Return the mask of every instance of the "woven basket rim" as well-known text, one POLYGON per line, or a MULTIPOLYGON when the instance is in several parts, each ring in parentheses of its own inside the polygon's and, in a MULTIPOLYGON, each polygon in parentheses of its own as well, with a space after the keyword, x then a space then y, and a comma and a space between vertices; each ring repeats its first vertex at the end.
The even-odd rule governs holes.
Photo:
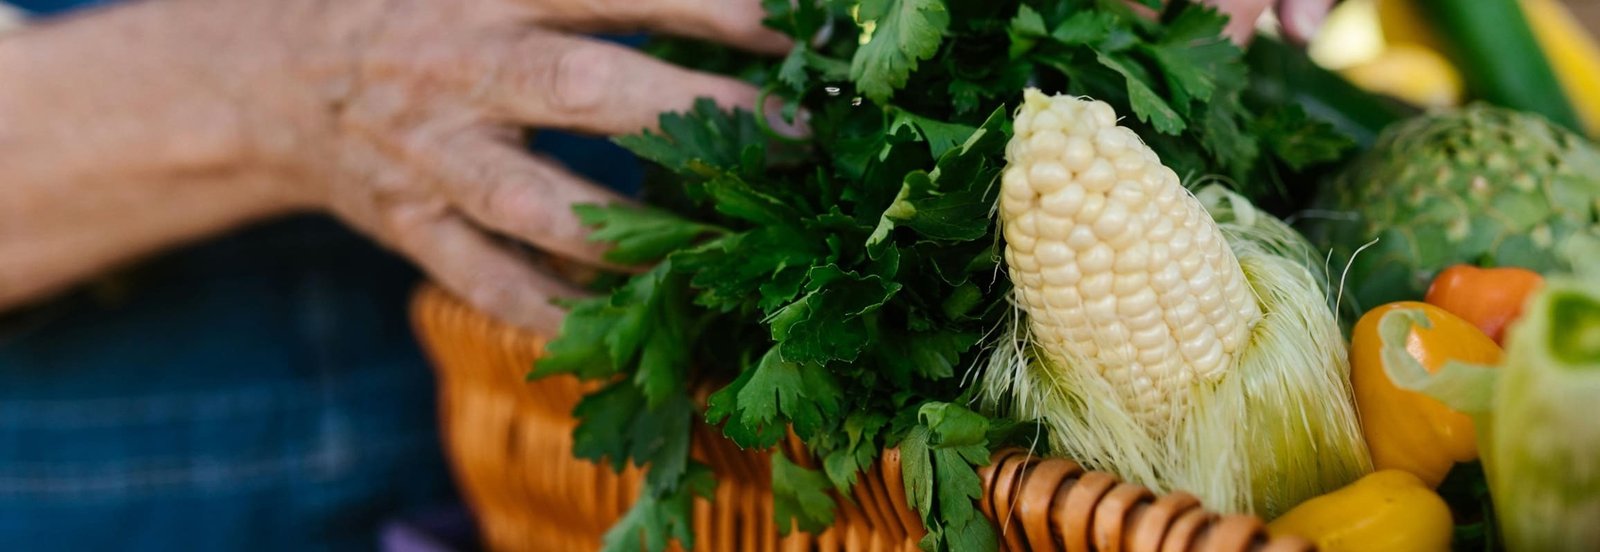
MULTIPOLYGON (((998 527, 1004 548, 1015 550, 1071 550, 1106 549, 1141 550, 1313 550, 1312 544, 1297 537, 1269 535, 1261 518, 1245 515, 1219 515, 1206 511, 1192 495, 1180 492, 1160 496, 1108 473, 1086 470, 1071 460, 1036 456, 1025 450, 1010 448, 995 451, 979 475, 984 485, 979 508, 998 527)), ((495 321, 433 284, 424 284, 413 294, 412 321, 445 390, 509 391, 557 398, 571 405, 587 388, 569 376, 527 381, 523 376, 549 338, 495 321)), ((822 534, 781 539, 783 549, 875 550, 882 549, 914 550, 924 532, 918 515, 906 502, 898 449, 885 450, 845 497, 834 494, 841 511, 837 525, 822 534), (861 537, 852 542, 842 538, 844 533, 861 537), (843 545, 829 548, 830 536, 843 545)), ((503 495, 507 482, 493 480, 493 474, 471 472, 471 456, 484 451, 461 445, 496 429, 479 427, 451 428, 453 409, 477 397, 453 395, 441 402, 441 419, 463 489, 479 516, 489 519, 515 518, 501 509, 539 509, 550 505, 508 503, 487 497, 503 495)), ((694 447, 719 474, 719 498, 725 485, 746 487, 770 519, 772 497, 762 455, 774 451, 741 451, 704 420, 695 426, 694 447)), ((569 428, 577 422, 552 405, 532 402, 518 416, 537 415, 569 428)), ((803 466, 817 466, 793 432, 776 449, 803 466)), ((569 443, 563 457, 538 457, 539 463, 566 466, 586 462, 571 456, 569 443)), ((758 532, 750 542, 781 542, 769 519, 758 532)), ((713 523, 695 529, 722 536, 728 529, 713 523)), ((587 498, 580 493, 562 497, 580 503, 587 498)), ((520 458, 497 458, 514 465, 528 460, 520 458)), ((490 537, 507 532, 484 526, 490 537)))

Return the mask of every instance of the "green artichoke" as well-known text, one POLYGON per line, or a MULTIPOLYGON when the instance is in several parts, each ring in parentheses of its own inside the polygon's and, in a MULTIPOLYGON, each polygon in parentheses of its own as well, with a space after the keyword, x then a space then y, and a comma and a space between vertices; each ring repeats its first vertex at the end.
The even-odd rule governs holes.
POLYGON ((1344 294, 1356 312, 1395 300, 1420 299, 1436 272, 1452 264, 1471 263, 1483 266, 1518 266, 1544 273, 1567 268, 1555 251, 1574 234, 1600 235, 1600 152, 1584 138, 1530 113, 1477 104, 1454 111, 1430 114, 1399 122, 1384 131, 1372 149, 1364 153, 1323 189, 1305 229, 1315 244, 1332 251, 1331 275, 1339 277, 1345 261, 1367 242, 1378 240, 1352 260, 1344 282, 1344 294))

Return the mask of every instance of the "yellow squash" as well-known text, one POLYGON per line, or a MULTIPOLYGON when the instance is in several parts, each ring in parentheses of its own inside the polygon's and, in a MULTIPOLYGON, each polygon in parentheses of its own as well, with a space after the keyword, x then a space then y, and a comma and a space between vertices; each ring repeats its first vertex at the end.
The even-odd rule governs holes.
POLYGON ((1412 327, 1403 344, 1407 352, 1431 373, 1436 372, 1449 360, 1478 364, 1498 364, 1502 353, 1501 348, 1473 324, 1436 306, 1418 302, 1395 302, 1370 310, 1356 324, 1351 337, 1351 380, 1364 434, 1376 469, 1400 469, 1414 474, 1430 488, 1437 486, 1455 463, 1475 460, 1478 454, 1474 424, 1468 415, 1452 410, 1433 398, 1395 386, 1384 370, 1382 351, 1385 344, 1377 324, 1384 314, 1401 308, 1418 309, 1428 318, 1431 328, 1412 327))
POLYGON ((1306 501, 1270 523, 1268 529, 1273 536, 1294 535, 1313 541, 1322 552, 1426 552, 1448 550, 1453 527, 1450 510, 1443 500, 1414 475, 1400 470, 1382 470, 1368 475, 1341 489, 1306 501))
POLYGON ((1521 5, 1539 43, 1571 103, 1581 119, 1585 132, 1591 136, 1600 135, 1600 46, 1567 8, 1559 0, 1522 0, 1521 5))
MULTIPOLYGON (((1600 45, 1560 0, 1520 0, 1519 4, 1562 89, 1577 112, 1587 134, 1600 137, 1600 45)), ((1419 68, 1420 72, 1409 74, 1390 68, 1403 64, 1395 59, 1368 69, 1364 73, 1351 78, 1365 88, 1392 94, 1423 106, 1417 99, 1438 99, 1445 97, 1438 91, 1459 85, 1459 78, 1450 80, 1454 70, 1446 71, 1428 67, 1429 62, 1408 60, 1431 60, 1431 56, 1415 54, 1419 50, 1438 55, 1442 43, 1416 5, 1417 0, 1376 0, 1377 17, 1387 48, 1404 50, 1411 53, 1398 54, 1405 64, 1419 68)))
POLYGON ((1354 84, 1368 91, 1393 97, 1417 106, 1427 108, 1445 108, 1460 105, 1464 94, 1464 85, 1461 75, 1447 59, 1436 51, 1419 45, 1402 43, 1387 46, 1376 58, 1357 65, 1341 69, 1339 73, 1354 84))

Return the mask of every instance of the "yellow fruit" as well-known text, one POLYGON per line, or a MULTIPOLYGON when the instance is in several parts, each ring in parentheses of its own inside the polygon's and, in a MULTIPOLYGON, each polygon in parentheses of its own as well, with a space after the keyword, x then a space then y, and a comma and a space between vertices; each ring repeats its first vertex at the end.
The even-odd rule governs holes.
MULTIPOLYGON (((1416 0, 1375 0, 1378 22, 1388 50, 1405 49, 1414 53, 1399 54, 1402 60, 1390 62, 1392 66, 1366 70, 1359 76, 1345 75, 1367 89, 1396 96, 1421 106, 1454 105, 1460 100, 1460 71, 1453 70, 1457 101, 1447 104, 1436 104, 1411 98, 1443 98, 1446 86, 1438 69, 1426 67, 1435 61, 1421 61, 1422 57, 1439 57, 1443 45, 1416 5, 1416 0), (1418 77, 1409 77, 1401 68, 1416 70, 1418 77), (1414 52, 1418 49, 1429 52, 1420 56, 1414 52), (1358 79, 1371 79, 1366 84, 1358 79)), ((1592 136, 1600 136, 1600 45, 1559 0, 1519 0, 1520 5, 1542 50, 1555 73, 1562 89, 1577 113, 1586 133, 1592 136)), ((1367 65, 1383 65, 1385 60, 1379 59, 1367 65)))
POLYGON ((1418 46, 1437 52, 1441 50, 1441 42, 1416 5, 1414 0, 1376 0, 1378 20, 1385 42, 1391 46, 1404 44, 1418 46))
POLYGON ((1365 90, 1394 97, 1418 106, 1428 108, 1440 108, 1461 105, 1464 87, 1461 75, 1450 62, 1436 51, 1415 44, 1400 43, 1388 45, 1377 58, 1339 71, 1344 77, 1365 90))
POLYGON ((1313 541, 1321 552, 1426 552, 1448 550, 1453 528, 1451 513, 1446 503, 1413 474, 1399 470, 1382 470, 1368 475, 1341 489, 1306 501, 1270 523, 1268 529, 1273 536, 1294 535, 1313 541))
POLYGON ((1577 21, 1569 10, 1557 0, 1522 0, 1521 5, 1540 45, 1555 72, 1563 90, 1577 112, 1587 134, 1591 136, 1600 135, 1600 46, 1577 21))

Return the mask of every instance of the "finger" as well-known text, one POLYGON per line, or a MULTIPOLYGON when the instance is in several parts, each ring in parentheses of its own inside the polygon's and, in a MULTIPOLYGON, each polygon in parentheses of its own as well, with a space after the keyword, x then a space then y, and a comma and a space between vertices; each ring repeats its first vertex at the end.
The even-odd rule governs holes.
POLYGON ((1258 20, 1272 2, 1272 0, 1205 0, 1205 3, 1212 5, 1229 15, 1229 20, 1224 30, 1224 34, 1241 46, 1248 44, 1253 37, 1258 20))
POLYGON ((1280 0, 1278 5, 1277 12, 1286 36, 1291 40, 1302 45, 1309 43, 1316 35, 1331 8, 1334 0, 1280 0))
POLYGON ((427 166, 454 206, 477 224, 535 246, 552 254, 596 266, 615 267, 602 259, 608 245, 587 240, 589 232, 572 210, 573 204, 602 204, 628 203, 626 199, 567 171, 554 161, 536 158, 524 151, 482 134, 462 133, 427 154, 427 166))
POLYGON ((766 15, 758 0, 518 0, 530 8, 534 20, 547 25, 582 32, 651 30, 715 41, 761 53, 778 54, 786 52, 793 44, 788 37, 761 24, 766 15))
MULTIPOLYGON (((607 135, 628 134, 655 127, 662 112, 690 110, 697 98, 709 97, 725 108, 753 109, 759 92, 751 85, 735 79, 687 70, 658 60, 628 48, 604 42, 534 31, 509 48, 485 48, 493 58, 477 60, 490 83, 472 85, 478 89, 478 99, 502 118, 520 123, 607 135)), ((775 130, 797 135, 804 131, 777 120, 775 130)), ((776 109, 765 109, 770 119, 779 119, 776 109)))
POLYGON ((502 321, 547 335, 555 335, 566 312, 551 303, 551 299, 581 297, 582 291, 534 268, 528 260, 495 243, 490 237, 455 214, 448 212, 436 215, 414 210, 395 214, 399 217, 427 217, 423 220, 398 221, 395 227, 405 229, 395 238, 396 246, 419 265, 432 279, 475 307, 502 321))

